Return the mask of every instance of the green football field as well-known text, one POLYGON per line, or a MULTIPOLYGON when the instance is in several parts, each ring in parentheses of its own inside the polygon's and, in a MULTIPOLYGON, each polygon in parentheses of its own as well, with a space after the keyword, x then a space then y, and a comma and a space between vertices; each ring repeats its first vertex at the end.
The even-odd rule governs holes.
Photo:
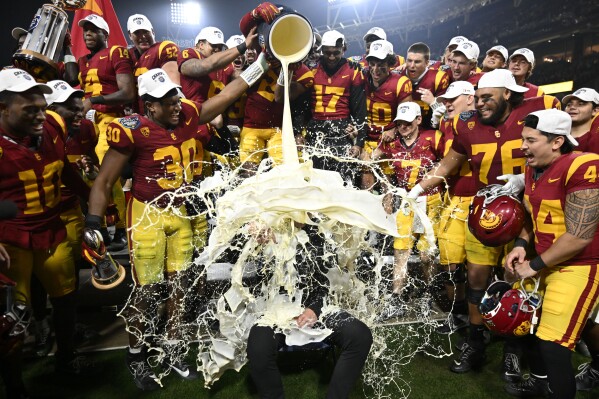
MULTIPOLYGON (((202 380, 184 381, 174 374, 163 379, 164 388, 158 391, 145 393, 136 388, 125 366, 125 349, 88 353, 100 369, 92 377, 74 377, 54 374, 53 357, 26 361, 25 383, 33 397, 54 398, 135 398, 139 397, 156 398, 197 398, 230 399, 257 398, 246 366, 238 373, 232 370, 226 371, 222 378, 209 389, 204 388, 202 380)), ((415 355, 408 364, 400 369, 401 376, 386 388, 382 397, 391 398, 491 398, 511 398, 503 390, 503 382, 500 377, 501 358, 503 342, 495 338, 490 344, 487 351, 488 359, 486 366, 482 371, 459 375, 452 373, 448 369, 452 357, 435 358, 421 353, 415 355), (404 390, 390 388, 395 384, 404 390)), ((326 397, 327 384, 333 364, 333 356, 319 351, 283 353, 279 357, 287 398, 317 399, 326 397)), ((351 398, 371 398, 378 396, 359 380, 352 393, 351 398)), ((591 392, 579 393, 577 398, 592 399, 599 398, 599 388, 591 392)), ((449 343, 445 336, 432 337, 449 352, 449 343)), ((576 353, 574 359, 575 367, 587 360, 576 353)), ((413 336, 413 344, 417 345, 419 340, 413 336)), ((454 334, 452 341, 458 340, 459 336, 454 334)))

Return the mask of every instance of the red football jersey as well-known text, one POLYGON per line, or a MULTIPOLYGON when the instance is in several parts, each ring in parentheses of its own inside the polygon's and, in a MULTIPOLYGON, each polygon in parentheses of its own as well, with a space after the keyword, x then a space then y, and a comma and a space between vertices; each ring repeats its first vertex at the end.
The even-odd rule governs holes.
POLYGON ((526 99, 543 96, 545 94, 543 90, 537 86, 533 84, 526 82, 525 82, 523 86, 529 89, 529 90, 524 93, 524 98, 526 99))
POLYGON ((62 118, 53 116, 50 111, 44 124, 44 131, 37 146, 28 149, 27 138, 23 140, 15 140, 0 129, 0 200, 9 200, 16 203, 19 211, 16 218, 4 220, 0 223, 0 242, 27 249, 49 249, 54 247, 66 237, 66 231, 60 217, 60 192, 61 176, 64 164, 64 144, 63 139, 66 129, 62 118))
POLYGON ((396 74, 390 74, 388 78, 377 88, 372 85, 369 79, 365 79, 365 85, 367 109, 368 121, 369 126, 368 133, 368 140, 373 141, 379 141, 382 131, 393 127, 398 105, 412 94, 412 86, 411 82, 407 77, 396 74))
MULTIPOLYGON (((186 98, 200 104, 217 94, 228 84, 234 71, 232 65, 226 66, 226 68, 211 72, 207 75, 197 78, 192 78, 181 74, 180 78, 181 82, 182 90, 186 98)), ((205 59, 195 48, 189 48, 179 52, 177 59, 178 67, 180 72, 183 63, 191 59, 205 59)))
MULTIPOLYGON (((447 180, 447 184, 449 187, 449 195, 454 196, 467 197, 476 195, 477 189, 477 184, 476 179, 474 179, 472 171, 468 162, 464 162, 461 167, 459 173, 449 177, 447 180)), ((459 119, 459 115, 451 119, 441 119, 439 129, 442 135, 440 146, 440 151, 444 157, 450 148, 451 148, 454 137, 453 127, 459 119)))
POLYGON ((523 120, 528 114, 535 111, 552 108, 559 108, 561 103, 553 96, 544 96, 526 100, 519 106, 514 108, 506 120, 498 126, 485 125, 481 123, 477 112, 473 111, 462 113, 454 127, 454 140, 451 148, 458 153, 466 155, 468 159, 479 189, 489 184, 504 184, 505 182, 497 180, 497 176, 508 174, 519 174, 524 172, 525 159, 523 153, 520 149, 522 140, 523 120))
MULTIPOLYGON (((599 168, 599 155, 588 153, 569 153, 561 156, 550 165, 536 181, 533 179, 534 171, 531 167, 526 167, 525 178, 526 185, 524 198, 530 210, 534 226, 535 248, 538 254, 542 254, 561 236, 566 233, 565 210, 567 195, 580 190, 591 189, 599 189, 599 180, 597 175, 599 168)), ((599 230, 597 230, 591 244, 587 245, 581 252, 562 264, 566 265, 593 265, 599 263, 599 230)))
MULTIPOLYGON (((151 69, 157 68, 161 68, 168 62, 172 61, 177 62, 177 60, 179 49, 176 44, 171 41, 164 41, 160 42, 156 42, 142 54, 139 54, 138 50, 134 47, 128 50, 134 65, 134 75, 137 84, 137 77, 151 69)), ((137 110, 140 114, 144 112, 143 104, 140 99, 138 99, 137 110)))
MULTIPOLYGON (((79 80, 81 87, 85 92, 85 98, 115 93, 119 90, 116 78, 117 74, 133 74, 133 65, 127 49, 121 46, 113 46, 102 50, 93 55, 89 54, 79 58, 78 62, 80 71, 79 76, 79 80)), ((100 112, 122 114, 125 106, 119 105, 93 104, 92 108, 100 112)))
MULTIPOLYGON (((421 125, 428 128, 432 117, 432 112, 429 105, 421 100, 422 95, 418 91, 418 89, 429 89, 435 97, 437 97, 445 93, 448 86, 450 78, 447 72, 440 70, 434 70, 429 67, 422 78, 416 83, 412 82, 412 101, 413 101, 420 105, 423 121, 421 125)), ((405 71, 403 75, 405 76, 405 71)))
MULTIPOLYGON (((380 148, 391 160, 396 177, 398 187, 402 188, 408 191, 421 181, 422 177, 443 157, 439 147, 441 136, 440 132, 429 130, 419 132, 418 140, 409 148, 405 147, 400 138, 390 143, 383 143, 380 148)), ((438 192, 441 188, 437 187, 421 195, 426 195, 438 192)))
POLYGON ((247 100, 247 94, 243 93, 232 105, 227 108, 225 115, 226 117, 225 124, 238 126, 240 128, 243 126, 245 113, 245 107, 247 100))
POLYGON ((350 87, 362 87, 364 81, 364 77, 361 70, 352 68, 347 62, 331 77, 326 73, 321 65, 314 69, 314 87, 311 93, 311 106, 313 119, 318 120, 336 120, 349 118, 350 114, 350 87))
POLYGON ((593 119, 589 131, 581 136, 576 138, 578 142, 578 146, 576 147, 576 151, 583 152, 590 152, 594 153, 599 154, 599 113, 593 119))
POLYGON ((196 152, 196 142, 199 119, 199 108, 192 102, 183 98, 179 124, 174 130, 168 130, 158 125, 144 116, 137 115, 121 118, 111 123, 107 129, 107 140, 110 147, 125 153, 131 154, 130 162, 134 175, 131 191, 132 196, 141 201, 148 202, 153 200, 163 193, 176 190, 184 184, 193 181, 193 162, 196 152))
MULTIPOLYGON (((274 91, 276 87, 279 72, 269 69, 261 78, 260 80, 246 91, 247 97, 245 108, 245 114, 243 124, 244 127, 263 129, 267 128, 282 127, 283 111, 284 103, 275 103, 275 98, 274 91)), ((293 79, 307 89, 311 88, 314 82, 313 74, 305 65, 301 64, 298 70, 294 72, 295 79, 293 79)))
MULTIPOLYGON (((95 128, 92 122, 84 118, 78 130, 69 129, 65 142, 66 158, 77 171, 76 161, 80 159, 84 155, 88 155, 95 158, 94 150, 97 143, 97 136, 95 128)), ((78 204, 78 196, 74 193, 72 189, 63 185, 61 188, 61 206, 62 210, 67 210, 72 208, 78 204)))

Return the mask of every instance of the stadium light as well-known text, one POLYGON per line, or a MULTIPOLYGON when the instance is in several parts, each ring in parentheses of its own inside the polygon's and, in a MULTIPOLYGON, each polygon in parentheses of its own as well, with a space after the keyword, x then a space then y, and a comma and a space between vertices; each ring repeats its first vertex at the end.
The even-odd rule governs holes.
POLYGON ((200 4, 193 2, 182 3, 176 2, 171 2, 171 23, 175 24, 196 25, 200 25, 200 4))

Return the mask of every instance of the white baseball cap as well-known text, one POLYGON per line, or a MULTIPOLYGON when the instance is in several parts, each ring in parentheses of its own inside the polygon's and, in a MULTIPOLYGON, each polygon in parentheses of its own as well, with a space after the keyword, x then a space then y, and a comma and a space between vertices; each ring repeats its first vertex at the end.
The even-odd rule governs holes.
POLYGON ((467 40, 458 44, 458 46, 451 52, 455 53, 458 52, 464 54, 468 60, 472 61, 476 61, 478 59, 480 52, 478 45, 472 41, 467 40))
POLYGON ((528 91, 528 88, 518 85, 515 80, 513 74, 509 70, 505 69, 497 69, 483 74, 478 83, 478 88, 505 88, 512 91, 522 93, 528 91))
POLYGON ((571 134, 571 130, 572 120, 569 114, 563 111, 551 108, 544 110, 537 111, 530 114, 538 117, 538 121, 536 129, 547 133, 566 136, 572 145, 577 146, 578 143, 571 134))
POLYGON ((599 93, 595 90, 591 88, 580 88, 573 93, 565 96, 562 100, 562 104, 567 104, 571 98, 577 98, 580 100, 588 102, 592 102, 596 105, 599 105, 599 93))
POLYGON ((38 83, 30 74, 23 70, 16 68, 8 68, 0 71, 0 92, 6 91, 15 92, 24 92, 35 87, 39 87, 44 94, 52 94, 52 89, 47 85, 42 83, 38 83))
POLYGON ((324 33, 322 37, 322 41, 321 46, 330 46, 335 47, 337 46, 337 42, 340 38, 342 40, 341 45, 342 47, 345 43, 345 39, 344 35, 339 32, 335 30, 331 30, 324 33))
POLYGON ((392 43, 391 43, 386 40, 377 40, 373 42, 372 41, 369 52, 366 58, 376 58, 380 60, 384 60, 388 55, 393 55, 393 47, 392 43))
POLYGON ((494 51, 498 52, 503 56, 504 60, 507 60, 508 58, 508 51, 504 46, 500 45, 496 45, 489 49, 486 53, 487 55, 491 52, 494 51))
POLYGON ((78 97, 82 98, 84 94, 83 90, 75 89, 63 80, 55 80, 47 82, 47 85, 54 91, 50 94, 45 94, 47 104, 50 105, 54 103, 62 103, 66 101, 74 94, 78 97))
POLYGON ((458 45, 463 42, 468 41, 468 40, 466 37, 462 36, 456 36, 452 38, 447 46, 448 47, 452 46, 453 45, 458 45))
POLYGON ((515 56, 517 55, 521 55, 530 63, 533 68, 535 64, 535 58, 534 54, 530 49, 526 48, 520 48, 515 51, 512 54, 509 58, 511 59, 515 56))
POLYGON ((138 30, 146 30, 151 32, 153 31, 153 27, 151 23, 148 18, 144 15, 140 14, 132 14, 128 19, 127 24, 127 28, 128 32, 133 33, 138 30))
POLYGON ((16 27, 12 29, 11 34, 14 39, 18 41, 21 36, 28 34, 28 31, 25 29, 20 27, 16 27))
POLYGON ((181 91, 181 86, 174 83, 171 80, 164 70, 159 68, 154 68, 144 73, 138 77, 138 91, 140 97, 147 94, 155 98, 161 98, 172 89, 178 89, 179 96, 184 97, 181 91))
POLYGON ((100 16, 96 14, 89 14, 78 22, 78 26, 81 27, 87 22, 88 22, 103 30, 108 34, 110 33, 109 27, 106 21, 100 16))
POLYGON ((205 27, 199 32, 195 39, 196 44, 201 40, 205 40, 212 45, 223 45, 225 44, 223 32, 219 29, 215 27, 205 27))
POLYGON ((369 29, 365 35, 363 36, 363 40, 366 40, 367 37, 372 35, 378 37, 379 39, 386 40, 387 36, 385 32, 382 28, 378 27, 374 27, 370 29, 369 29))
POLYGON ((474 87, 470 82, 466 81, 456 81, 451 83, 444 94, 437 97, 437 101, 440 102, 441 99, 452 99, 457 97, 461 95, 474 95, 475 91, 474 87))
POLYGON ((413 102, 406 102, 399 104, 394 122, 399 120, 408 122, 412 122, 416 117, 421 115, 421 108, 417 103, 413 102))
POLYGON ((245 42, 245 37, 241 35, 233 35, 227 40, 225 44, 228 49, 229 47, 229 49, 237 46, 245 42))

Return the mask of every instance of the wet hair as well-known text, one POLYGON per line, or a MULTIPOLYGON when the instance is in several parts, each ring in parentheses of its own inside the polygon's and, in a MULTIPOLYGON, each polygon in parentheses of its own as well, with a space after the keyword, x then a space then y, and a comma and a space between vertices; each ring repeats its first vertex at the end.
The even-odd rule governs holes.
POLYGON ((574 147, 567 137, 563 135, 556 134, 545 132, 541 130, 537 129, 538 124, 539 120, 538 116, 534 115, 528 115, 524 120, 524 126, 534 129, 538 130, 542 135, 547 137, 548 141, 552 141, 558 137, 563 137, 564 139, 563 143, 560 147, 560 153, 565 154, 573 152, 574 147))
POLYGON ((410 53, 410 52, 415 53, 423 54, 426 61, 429 61, 430 57, 430 48, 425 43, 421 42, 418 42, 413 44, 408 48, 407 52, 410 53))

